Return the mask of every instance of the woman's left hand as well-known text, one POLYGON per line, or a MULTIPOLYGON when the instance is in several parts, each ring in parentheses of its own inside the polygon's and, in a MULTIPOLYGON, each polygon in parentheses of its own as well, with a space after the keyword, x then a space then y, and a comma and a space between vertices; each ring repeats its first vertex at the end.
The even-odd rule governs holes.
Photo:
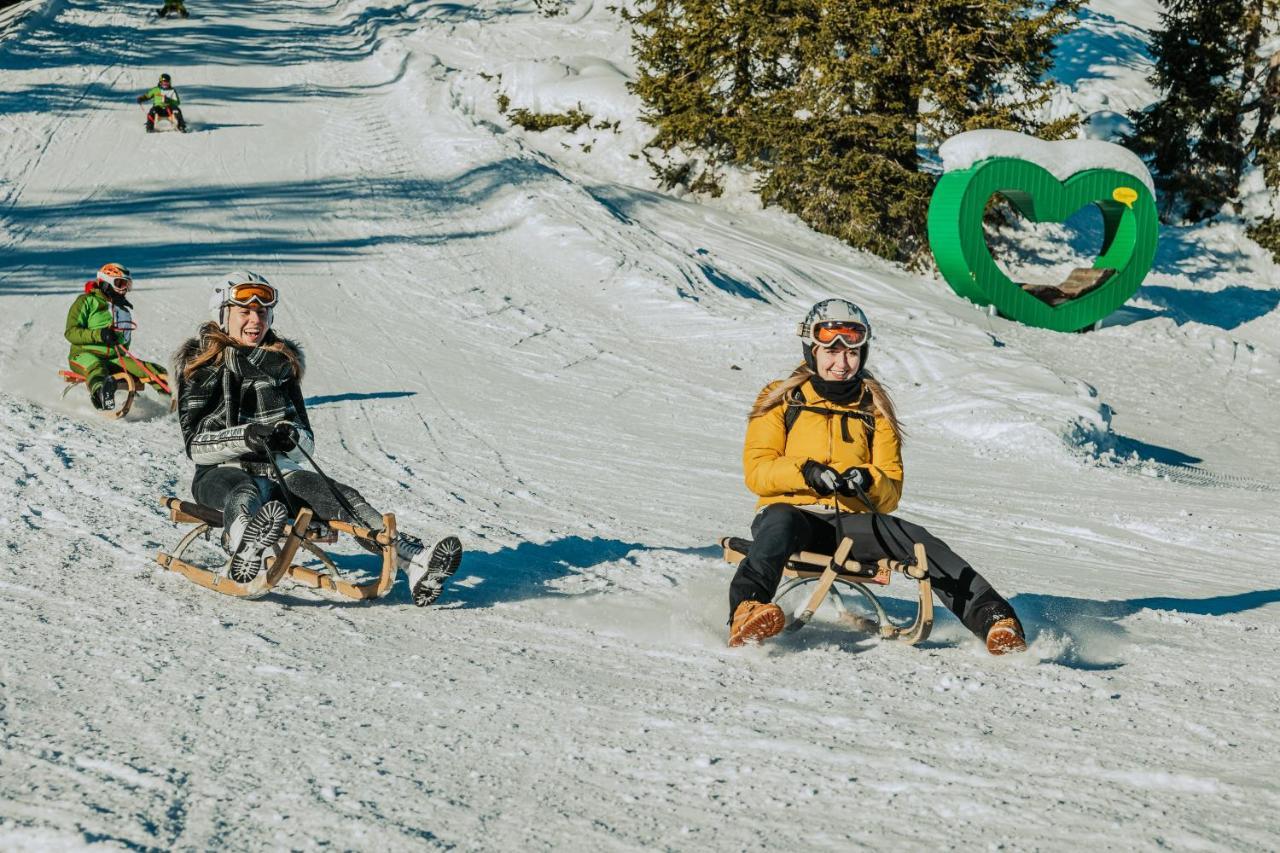
POLYGON ((872 480, 870 470, 864 467, 853 466, 845 470, 841 476, 838 491, 843 495, 852 497, 870 487, 872 480))
POLYGON ((270 450, 279 453, 287 453, 297 446, 298 433, 297 429, 291 422, 282 420, 275 424, 270 435, 267 439, 267 445, 270 450))

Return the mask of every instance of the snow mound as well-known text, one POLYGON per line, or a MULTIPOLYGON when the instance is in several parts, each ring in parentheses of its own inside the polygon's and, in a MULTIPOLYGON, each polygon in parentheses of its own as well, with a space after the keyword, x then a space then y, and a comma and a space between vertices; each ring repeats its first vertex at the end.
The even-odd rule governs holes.
POLYGON ((964 170, 986 159, 997 157, 1017 158, 1037 164, 1061 180, 1088 169, 1103 168, 1130 174, 1145 184, 1154 196, 1155 189, 1151 174, 1141 159, 1132 152, 1117 144, 1096 139, 1047 141, 1017 132, 1001 130, 978 130, 961 133, 949 139, 939 148, 945 172, 964 170))

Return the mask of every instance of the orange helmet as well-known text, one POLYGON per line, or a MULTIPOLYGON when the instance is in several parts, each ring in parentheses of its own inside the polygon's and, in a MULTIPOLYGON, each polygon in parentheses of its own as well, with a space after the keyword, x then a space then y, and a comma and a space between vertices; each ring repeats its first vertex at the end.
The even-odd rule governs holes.
POLYGON ((97 275, 97 279, 100 284, 111 289, 119 295, 124 295, 132 288, 132 277, 129 270, 121 264, 109 263, 100 268, 97 275))

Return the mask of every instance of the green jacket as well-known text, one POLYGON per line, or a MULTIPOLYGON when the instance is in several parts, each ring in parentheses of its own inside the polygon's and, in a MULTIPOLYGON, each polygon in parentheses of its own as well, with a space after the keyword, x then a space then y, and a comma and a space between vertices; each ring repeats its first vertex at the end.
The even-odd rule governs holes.
POLYGON ((143 101, 150 99, 154 107, 176 106, 180 106, 180 98, 176 88, 163 89, 159 86, 155 86, 146 92, 139 100, 143 101))
POLYGON ((129 302, 113 305, 99 290, 95 289, 78 297, 69 310, 66 321, 64 335, 71 345, 68 359, 74 359, 83 352, 101 356, 111 356, 115 351, 100 342, 100 333, 102 329, 113 326, 119 327, 120 340, 127 348, 131 339, 132 321, 129 302))

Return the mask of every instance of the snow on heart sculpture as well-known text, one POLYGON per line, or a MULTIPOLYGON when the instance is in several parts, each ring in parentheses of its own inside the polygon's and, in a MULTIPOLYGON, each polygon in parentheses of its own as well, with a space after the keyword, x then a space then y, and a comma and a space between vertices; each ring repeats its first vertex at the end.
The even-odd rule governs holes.
POLYGON ((983 130, 961 133, 946 141, 939 150, 945 170, 932 195, 928 215, 928 240, 942 276, 958 294, 983 306, 994 306, 1002 315, 1032 326, 1061 331, 1075 331, 1089 327, 1118 308, 1135 293, 1151 267, 1156 248, 1158 225, 1153 182, 1147 167, 1135 154, 1116 144, 1095 140, 1046 141, 1013 131, 983 130), (1104 232, 1102 249, 1091 268, 1077 270, 1057 287, 1021 285, 1011 280, 992 257, 983 232, 983 214, 991 197, 1000 195, 1032 222, 1062 222, 1090 203, 1102 212, 1104 232))

